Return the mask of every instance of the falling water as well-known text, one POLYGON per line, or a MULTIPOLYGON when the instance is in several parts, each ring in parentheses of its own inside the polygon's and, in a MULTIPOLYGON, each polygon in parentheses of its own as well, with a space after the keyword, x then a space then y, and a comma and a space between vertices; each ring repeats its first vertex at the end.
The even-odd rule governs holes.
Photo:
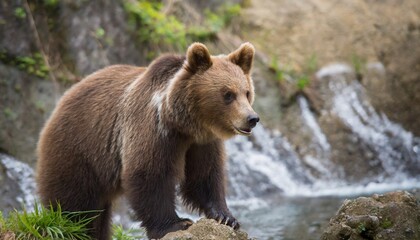
POLYGON ((303 97, 299 97, 297 101, 300 108, 302 121, 312 133, 311 143, 309 147, 314 149, 312 155, 307 154, 302 156, 295 151, 288 139, 277 132, 266 129, 260 126, 255 129, 253 138, 237 137, 227 142, 226 146, 230 159, 229 174, 230 200, 232 204, 249 205, 249 202, 258 203, 262 198, 257 197, 278 193, 290 196, 354 195, 373 192, 381 192, 394 189, 420 188, 420 180, 418 176, 409 172, 420 172, 420 140, 404 129, 398 124, 391 121, 382 113, 378 113, 371 105, 367 99, 363 86, 356 79, 348 83, 343 75, 353 71, 349 66, 341 64, 334 64, 321 69, 317 74, 318 79, 330 78, 329 87, 333 95, 331 109, 325 109, 328 113, 336 116, 351 130, 351 134, 363 145, 373 150, 375 156, 372 161, 378 162, 384 170, 366 180, 366 184, 347 182, 341 178, 340 166, 333 165, 330 158, 331 146, 318 123, 317 118, 308 107, 308 101, 303 97), (322 174, 313 174, 313 169, 322 174), (418 166, 414 170, 409 166, 418 166))
POLYGON ((30 166, 25 163, 19 161, 7 155, 0 153, 0 158, 1 164, 5 167, 8 178, 12 180, 13 182, 18 183, 19 189, 15 190, 20 192, 20 193, 16 200, 21 204, 22 204, 29 210, 33 209, 34 205, 35 197, 35 191, 34 170, 30 166))

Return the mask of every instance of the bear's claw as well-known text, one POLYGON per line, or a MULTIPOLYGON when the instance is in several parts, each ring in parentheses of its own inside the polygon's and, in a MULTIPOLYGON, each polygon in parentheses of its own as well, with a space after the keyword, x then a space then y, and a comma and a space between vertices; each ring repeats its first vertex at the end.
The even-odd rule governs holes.
POLYGON ((223 224, 231 227, 236 230, 240 228, 240 225, 238 221, 231 215, 229 211, 218 211, 214 209, 211 209, 208 213, 207 215, 206 213, 207 218, 210 218, 216 220, 219 224, 223 224))

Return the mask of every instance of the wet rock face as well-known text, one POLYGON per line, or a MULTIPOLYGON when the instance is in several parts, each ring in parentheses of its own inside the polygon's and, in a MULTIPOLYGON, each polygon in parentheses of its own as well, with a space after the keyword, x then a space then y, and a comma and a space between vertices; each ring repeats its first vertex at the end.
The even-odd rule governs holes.
POLYGON ((407 192, 392 192, 382 195, 375 194, 371 197, 361 197, 354 200, 346 200, 341 207, 336 215, 330 220, 329 227, 326 229, 321 238, 323 240, 349 239, 353 240, 372 239, 383 240, 400 239, 411 240, 420 239, 420 206, 415 197, 407 192))
POLYGON ((420 89, 420 21, 416 21, 408 24, 401 29, 398 35, 399 37, 391 41, 378 53, 380 61, 384 63, 386 71, 385 75, 374 74, 370 71, 367 72, 364 84, 372 101, 373 106, 388 115, 390 119, 399 122, 408 130, 417 136, 420 136, 420 125, 416 122, 420 115, 420 104, 415 104, 420 102, 420 96, 418 93, 420 89))
POLYGON ((49 59, 50 66, 60 85, 58 90, 48 76, 41 77, 33 74, 33 66, 22 60, 35 62, 35 67, 45 64, 43 60, 33 57, 41 53, 35 37, 35 31, 30 26, 30 15, 25 10, 22 1, 7 2, 3 1, 0 5, 0 76, 0 152, 6 152, 32 165, 36 162, 35 150, 40 130, 56 104, 57 99, 69 85, 81 77, 108 65, 119 63, 142 65, 146 64, 144 47, 135 45, 135 40, 132 36, 121 1, 79 1, 59 2, 55 8, 50 10, 41 4, 29 4, 39 37, 44 50, 49 59), (26 12, 20 18, 15 14, 16 9, 26 12), (97 31, 104 33, 98 37, 97 31))
POLYGON ((162 238, 162 240, 188 240, 211 239, 220 239, 241 240, 245 240, 249 239, 247 233, 240 231, 236 231, 232 228, 225 225, 219 224, 214 220, 208 219, 201 219, 186 230, 169 233, 162 238))
MULTIPOLYGON (((334 178, 353 183, 383 182, 384 178, 398 180, 396 175, 414 177, 420 169, 419 161, 420 157, 419 147, 420 139, 404 129, 401 125, 389 119, 387 115, 375 109, 363 84, 357 78, 357 74, 351 66, 346 64, 330 64, 320 69, 315 75, 309 87, 297 95, 290 105, 284 107, 280 128, 281 132, 295 148, 297 153, 306 167, 316 179, 334 178)), ((384 66, 380 63, 371 63, 371 73, 376 72, 376 76, 383 75, 384 66)))
POLYGON ((147 53, 143 47, 136 45, 136 40, 133 36, 133 29, 129 29, 126 14, 121 1, 71 1, 63 3, 59 18, 62 22, 60 26, 65 32, 67 47, 67 51, 76 66, 76 72, 83 76, 91 73, 101 68, 112 64, 119 63, 138 65, 146 65, 145 57, 147 53), (103 34, 95 34, 99 31, 103 32, 103 34))
POLYGON ((7 176, 7 170, 0 160, 0 186, 2 186, 0 189, 0 194, 1 198, 0 203, 0 209, 2 209, 2 211, 7 212, 11 211, 14 207, 18 207, 17 197, 21 194, 18 190, 17 192, 16 189, 18 189, 18 184, 11 179, 7 176))
POLYGON ((34 173, 30 166, 12 157, 5 154, 0 154, 0 209, 2 212, 7 214, 10 211, 14 209, 20 209, 24 204, 27 210, 32 210, 35 198, 35 184, 34 173))
POLYGON ((34 164, 36 159, 35 154, 35 150, 40 130, 55 104, 54 93, 54 87, 51 81, 34 77, 11 66, 3 65, 0 61, 0 107, 1 111, 0 122, 0 152, 5 152, 14 156, 30 164, 34 164))

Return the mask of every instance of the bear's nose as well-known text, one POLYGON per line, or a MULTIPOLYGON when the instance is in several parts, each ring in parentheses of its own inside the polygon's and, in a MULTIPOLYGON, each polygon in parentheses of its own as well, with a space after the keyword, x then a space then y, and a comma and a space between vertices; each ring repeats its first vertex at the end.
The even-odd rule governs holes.
POLYGON ((254 128, 256 126, 257 122, 259 122, 260 119, 259 119, 258 115, 249 115, 247 119, 248 123, 251 128, 254 128))

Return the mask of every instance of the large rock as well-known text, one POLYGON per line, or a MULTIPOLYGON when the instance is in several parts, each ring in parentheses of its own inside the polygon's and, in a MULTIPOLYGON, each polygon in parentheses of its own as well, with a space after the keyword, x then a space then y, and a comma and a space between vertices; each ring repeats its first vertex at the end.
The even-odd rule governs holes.
POLYGON ((411 23, 399 31, 398 37, 393 39, 379 51, 379 55, 380 61, 384 63, 386 74, 376 74, 370 70, 366 72, 367 77, 363 79, 363 84, 365 85, 374 107, 379 110, 387 114, 391 120, 398 121, 407 129, 414 133, 415 135, 420 136, 420 125, 416 122, 420 115, 420 99, 419 90, 420 92, 420 20, 416 23, 411 23))
POLYGON ((225 225, 219 224, 214 220, 208 219, 201 219, 186 230, 169 233, 162 238, 162 240, 194 240, 215 239, 244 240, 248 240, 248 236, 246 232, 240 231, 236 231, 230 227, 225 225))
POLYGON ((12 157, 5 154, 0 153, 0 211, 6 214, 14 209, 19 209, 23 206, 25 206, 27 210, 31 210, 33 208, 35 199, 35 187, 34 172, 32 168, 28 165, 12 157))
POLYGON ((420 239, 420 205, 414 196, 407 192, 392 192, 382 195, 375 194, 371 197, 361 197, 354 200, 346 200, 341 207, 336 215, 330 221, 329 227, 326 229, 321 238, 323 240, 336 240, 340 239, 345 240, 360 240, 364 239, 387 240, 395 239, 414 240, 420 239))
MULTIPOLYGON (((420 6, 416 0, 396 1, 372 1, 366 0, 344 1, 316 0, 303 0, 299 1, 289 0, 260 0, 251 2, 250 7, 244 9, 242 13, 240 33, 247 39, 255 44, 257 49, 278 57, 281 63, 287 64, 291 67, 303 67, 313 55, 320 65, 339 60, 350 60, 356 56, 370 60, 376 60, 380 51, 391 47, 387 43, 395 43, 399 40, 406 38, 405 33, 407 28, 416 28, 420 22, 420 6)), ((420 40, 413 39, 416 43, 420 40)))

